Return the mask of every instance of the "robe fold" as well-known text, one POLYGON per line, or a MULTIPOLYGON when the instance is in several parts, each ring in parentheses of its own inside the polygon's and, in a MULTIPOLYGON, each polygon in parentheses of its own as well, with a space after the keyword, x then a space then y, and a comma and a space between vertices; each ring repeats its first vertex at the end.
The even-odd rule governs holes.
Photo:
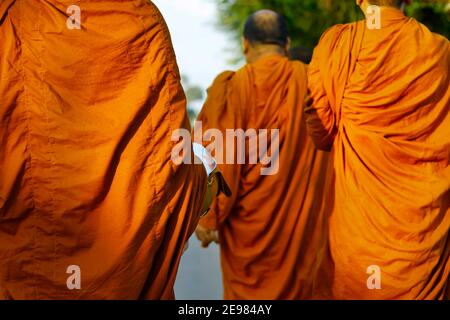
POLYGON ((443 299, 448 291, 450 271, 450 169, 449 165, 450 153, 450 46, 448 40, 431 32, 423 25, 394 8, 381 8, 381 29, 369 29, 364 21, 345 25, 338 25, 326 31, 314 53, 308 76, 312 105, 306 108, 308 130, 318 148, 332 150, 334 158, 333 175, 334 208, 330 218, 330 250, 334 265, 332 290, 336 299, 443 299))
POLYGON ((167 26, 157 8, 150 1, 60 1, 10 0, 0 2, 0 299, 171 299, 177 270, 184 245, 197 224, 206 188, 206 174, 202 165, 175 165, 171 160, 171 151, 175 144, 171 139, 172 132, 180 128, 190 129, 186 113, 186 103, 167 26), (74 22, 65 11, 73 4, 80 7, 80 29, 73 28, 74 22))
MULTIPOLYGON (((245 164, 229 163, 218 164, 234 195, 229 198, 221 196, 213 203, 212 210, 200 223, 205 227, 219 231, 225 299, 306 299, 318 294, 321 285, 316 279, 326 248, 326 224, 323 192, 326 181, 327 155, 316 150, 307 133, 302 109, 307 87, 306 66, 300 62, 292 62, 281 56, 268 56, 235 72, 226 72, 218 76, 209 90, 207 100, 198 119, 202 124, 204 134, 207 138, 202 142, 207 146, 212 146, 207 133, 208 129, 218 129, 226 137, 226 130, 237 130, 266 129, 269 154, 275 139, 271 130, 279 129, 279 171, 272 175, 261 175, 262 163, 252 164, 249 157, 254 146, 247 139, 245 164)), ((221 150, 215 150, 224 157, 232 151, 237 158, 237 143, 231 151, 228 139, 221 150)))

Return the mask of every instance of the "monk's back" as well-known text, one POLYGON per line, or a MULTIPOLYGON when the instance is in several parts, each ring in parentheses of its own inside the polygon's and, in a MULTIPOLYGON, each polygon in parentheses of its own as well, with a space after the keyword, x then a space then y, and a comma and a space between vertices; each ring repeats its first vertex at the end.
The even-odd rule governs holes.
POLYGON ((255 164, 246 163, 242 166, 236 202, 222 229, 225 240, 221 243, 222 249, 225 282, 234 284, 225 286, 225 298, 262 299, 297 299, 311 296, 314 278, 310 270, 316 270, 317 260, 324 244, 322 236, 314 232, 326 230, 318 226, 326 222, 320 212, 324 181, 325 155, 315 149, 307 134, 303 116, 302 107, 306 92, 306 66, 299 62, 292 62, 286 58, 274 56, 264 58, 253 64, 248 65, 236 73, 231 81, 232 95, 245 96, 232 108, 237 108, 243 120, 244 129, 267 130, 268 151, 273 144, 278 144, 279 152, 277 170, 271 175, 261 175, 261 163, 255 164), (271 130, 277 130, 276 139, 271 134, 271 130))
MULTIPOLYGON (((429 29, 414 19, 406 18, 400 11, 386 8, 383 12, 383 23, 380 29, 366 29, 363 38, 356 66, 347 84, 343 100, 343 116, 362 126, 391 128, 389 134, 400 132, 418 117, 428 112, 434 103, 430 98, 434 93, 444 92, 448 83, 448 71, 450 67, 450 52, 448 40, 439 35, 431 33, 429 29), (390 117, 383 117, 384 110, 389 113, 393 111, 396 122, 390 117)), ((439 105, 448 103, 448 100, 436 98, 439 105)))
POLYGON ((297 150, 308 148, 301 140, 301 108, 298 108, 293 97, 305 95, 306 67, 299 62, 290 62, 286 58, 274 57, 268 57, 245 67, 237 72, 233 80, 233 88, 246 95, 246 101, 235 107, 241 109, 244 128, 258 130, 263 129, 268 130, 268 141, 271 137, 270 130, 279 130, 279 169, 274 175, 261 175, 261 164, 252 164, 247 162, 242 169, 242 175, 239 188, 238 205, 230 222, 237 229, 250 227, 253 231, 244 235, 244 239, 248 238, 249 243, 265 234, 268 219, 281 219, 281 214, 277 217, 272 213, 279 212, 287 200, 285 195, 276 192, 276 190, 285 190, 289 182, 286 178, 293 175, 296 169, 294 165, 295 159, 289 158, 297 153, 293 151, 288 154, 286 151, 288 147, 296 145, 297 150), (246 78, 249 82, 243 83, 240 78, 246 78))
POLYGON ((0 293, 0 298, 31 299, 97 298, 104 299, 170 298, 182 249, 188 233, 193 231, 202 200, 205 175, 203 168, 188 166, 175 167, 170 161, 172 144, 170 137, 172 130, 188 127, 184 97, 168 31, 163 19, 154 5, 148 1, 119 1, 112 7, 109 1, 83 1, 69 9, 62 1, 7 0, 0 3, 0 293), (81 277, 78 285, 70 287, 68 277, 77 270, 81 277), (65 11, 78 15, 80 25, 68 18, 65 11))
POLYGON ((316 49, 309 70, 309 85, 312 95, 312 107, 307 108, 309 131, 317 146, 332 149, 334 156, 334 183, 330 193, 334 195, 335 203, 330 221, 330 250, 335 264, 333 287, 334 297, 350 299, 443 299, 449 277, 450 251, 448 232, 450 227, 449 200, 450 108, 449 41, 432 33, 424 26, 395 8, 383 7, 381 13, 381 29, 368 28, 365 21, 335 26, 325 33, 316 49))

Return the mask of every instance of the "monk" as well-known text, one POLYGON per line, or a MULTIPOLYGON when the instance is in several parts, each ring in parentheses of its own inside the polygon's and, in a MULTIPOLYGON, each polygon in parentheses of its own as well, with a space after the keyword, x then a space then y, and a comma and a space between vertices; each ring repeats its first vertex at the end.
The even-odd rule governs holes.
POLYGON ((324 33, 315 51, 309 70, 309 82, 310 98, 305 110, 310 135, 319 149, 332 151, 334 155, 334 183, 330 191, 334 196, 335 205, 330 220, 330 250, 334 265, 332 289, 334 298, 341 299, 444 299, 449 289, 450 265, 450 166, 450 45, 447 39, 431 32, 416 20, 406 17, 400 9, 404 1, 357 0, 357 3, 366 14, 366 20, 333 27, 324 33))
POLYGON ((209 180, 202 164, 184 163, 177 165, 171 160, 172 150, 177 143, 170 138, 175 129, 190 130, 186 110, 186 103, 168 30, 158 9, 148 0, 119 1, 112 6, 110 1, 81 1, 78 6, 67 6, 64 1, 2 0, 0 7, 0 299, 172 299, 174 283, 180 259, 187 240, 194 231, 201 214, 205 211, 205 194, 208 189, 211 197, 220 190, 216 179, 209 180))
MULTIPOLYGON (((230 198, 219 196, 213 204, 210 212, 201 222, 196 232, 204 247, 215 241, 220 243, 225 299, 311 299, 319 287, 316 278, 326 247, 326 220, 322 209, 324 196, 323 192, 326 181, 327 155, 317 151, 307 134, 302 108, 307 90, 307 66, 299 61, 290 61, 288 57, 289 40, 286 24, 283 18, 273 11, 261 10, 249 17, 245 25, 243 44, 247 65, 236 72, 226 72, 218 76, 209 91, 207 100, 198 118, 205 136, 204 143, 207 147, 215 145, 210 151, 220 153, 227 157, 231 154, 235 154, 235 160, 242 149, 235 143, 223 142, 223 149, 217 148, 217 137, 208 137, 207 130, 220 130, 224 137, 228 131, 244 130, 247 137, 245 147, 246 159, 244 163, 225 161, 219 165, 233 194, 230 198), (278 150, 277 165, 263 161, 255 163, 250 160, 256 147, 255 139, 251 140, 251 131, 267 130, 267 134, 260 134, 259 138, 267 142, 265 156, 273 157, 278 150), (272 167, 272 172, 264 172, 268 167, 272 167)), ((259 152, 263 143, 259 140, 259 152)))

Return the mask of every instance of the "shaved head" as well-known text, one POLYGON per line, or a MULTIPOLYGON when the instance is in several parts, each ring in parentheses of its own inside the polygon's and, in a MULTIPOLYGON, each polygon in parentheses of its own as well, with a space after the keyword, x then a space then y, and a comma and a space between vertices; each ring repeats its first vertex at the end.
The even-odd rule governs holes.
POLYGON ((244 29, 244 38, 248 40, 252 44, 267 44, 278 45, 282 47, 286 46, 288 42, 288 28, 285 19, 279 14, 270 10, 260 10, 251 15, 246 21, 244 29))

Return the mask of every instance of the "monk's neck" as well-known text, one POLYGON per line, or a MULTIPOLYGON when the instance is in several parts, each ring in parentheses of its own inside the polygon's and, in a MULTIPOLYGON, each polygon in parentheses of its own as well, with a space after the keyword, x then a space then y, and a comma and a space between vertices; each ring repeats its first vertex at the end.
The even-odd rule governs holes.
POLYGON ((272 56, 286 57, 287 55, 285 51, 281 48, 276 48, 278 49, 266 50, 255 50, 251 52, 246 55, 246 59, 248 64, 252 64, 262 59, 272 56))

